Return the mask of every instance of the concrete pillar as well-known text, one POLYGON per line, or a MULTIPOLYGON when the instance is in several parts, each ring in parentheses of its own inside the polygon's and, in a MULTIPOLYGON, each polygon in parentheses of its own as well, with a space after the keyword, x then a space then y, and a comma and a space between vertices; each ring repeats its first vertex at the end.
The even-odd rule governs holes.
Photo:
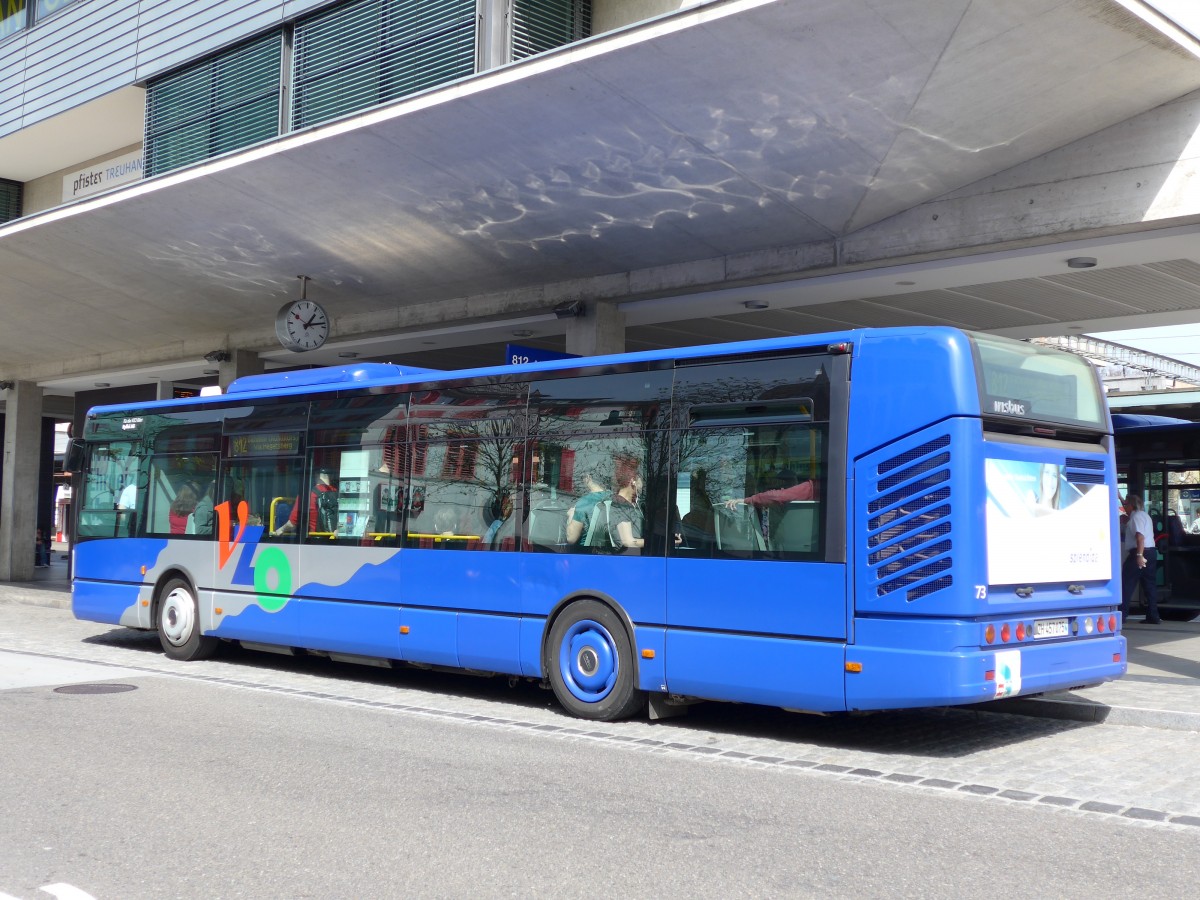
POLYGON ((265 364, 256 351, 232 350, 230 354, 230 360, 220 362, 219 384, 223 392, 227 390, 230 383, 240 376, 262 374, 265 370, 265 364))
POLYGON ((510 59, 511 32, 508 12, 509 0, 483 0, 480 24, 481 33, 478 42, 478 53, 479 71, 484 71, 508 63, 510 59))
POLYGON ((606 355, 625 352, 625 324, 624 315, 615 304, 607 303, 587 304, 583 315, 566 321, 566 352, 582 356, 606 355))
POLYGON ((37 501, 42 445, 42 389, 32 382, 16 382, 7 391, 4 436, 4 461, 0 505, 0 581, 32 581, 34 567, 34 546, 37 524, 37 501))

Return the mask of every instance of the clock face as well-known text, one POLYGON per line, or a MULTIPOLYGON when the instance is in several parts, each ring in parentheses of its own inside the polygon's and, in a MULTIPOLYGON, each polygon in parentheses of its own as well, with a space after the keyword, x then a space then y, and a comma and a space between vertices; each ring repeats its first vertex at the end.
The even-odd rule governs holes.
POLYGON ((278 313, 276 323, 277 336, 283 346, 291 350, 298 352, 316 349, 323 345, 329 335, 329 319, 324 309, 318 304, 310 300, 304 299, 288 303, 278 313))

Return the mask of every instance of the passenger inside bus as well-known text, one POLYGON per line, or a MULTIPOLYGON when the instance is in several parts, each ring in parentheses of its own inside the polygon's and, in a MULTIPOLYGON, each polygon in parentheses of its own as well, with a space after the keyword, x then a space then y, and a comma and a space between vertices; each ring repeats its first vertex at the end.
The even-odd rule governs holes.
POLYGON ((644 517, 638 501, 640 492, 644 484, 637 461, 627 458, 617 460, 614 477, 615 490, 609 508, 609 535, 614 547, 628 550, 644 548, 645 542, 642 532, 644 517))
POLYGON ((579 543, 598 503, 611 498, 613 493, 602 485, 603 477, 598 468, 594 467, 580 473, 581 494, 575 503, 568 511, 568 519, 566 529, 566 542, 573 545, 579 543))
MULTIPOLYGON (((337 486, 332 483, 334 472, 331 468, 323 467, 318 470, 317 479, 310 493, 308 526, 310 534, 332 535, 336 533, 338 524, 337 486)), ((300 505, 298 497, 287 520, 273 532, 276 537, 295 532, 298 527, 300 505)))

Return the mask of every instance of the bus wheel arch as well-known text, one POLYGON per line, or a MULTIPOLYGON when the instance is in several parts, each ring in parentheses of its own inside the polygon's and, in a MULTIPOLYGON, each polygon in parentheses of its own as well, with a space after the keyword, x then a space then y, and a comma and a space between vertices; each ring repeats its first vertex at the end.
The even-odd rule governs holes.
POLYGON ((637 688, 638 676, 632 626, 624 612, 609 599, 590 594, 581 594, 564 599, 548 619, 543 645, 543 670, 560 704, 573 715, 588 719, 610 721, 631 717, 646 707, 646 694, 637 688))
POLYGON ((186 661, 210 658, 219 647, 219 639, 201 634, 198 594, 191 580, 178 571, 168 573, 161 581, 155 592, 154 613, 154 624, 164 652, 169 658, 186 661))

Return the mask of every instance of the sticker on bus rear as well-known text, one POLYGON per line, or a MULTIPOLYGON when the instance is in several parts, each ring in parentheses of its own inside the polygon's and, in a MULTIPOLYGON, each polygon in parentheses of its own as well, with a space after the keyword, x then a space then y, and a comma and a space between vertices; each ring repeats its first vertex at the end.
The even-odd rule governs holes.
POLYGON ((994 664, 995 680, 995 698, 999 699, 1013 696, 1019 693, 1021 688, 1021 652, 1018 650, 996 651, 994 664))

